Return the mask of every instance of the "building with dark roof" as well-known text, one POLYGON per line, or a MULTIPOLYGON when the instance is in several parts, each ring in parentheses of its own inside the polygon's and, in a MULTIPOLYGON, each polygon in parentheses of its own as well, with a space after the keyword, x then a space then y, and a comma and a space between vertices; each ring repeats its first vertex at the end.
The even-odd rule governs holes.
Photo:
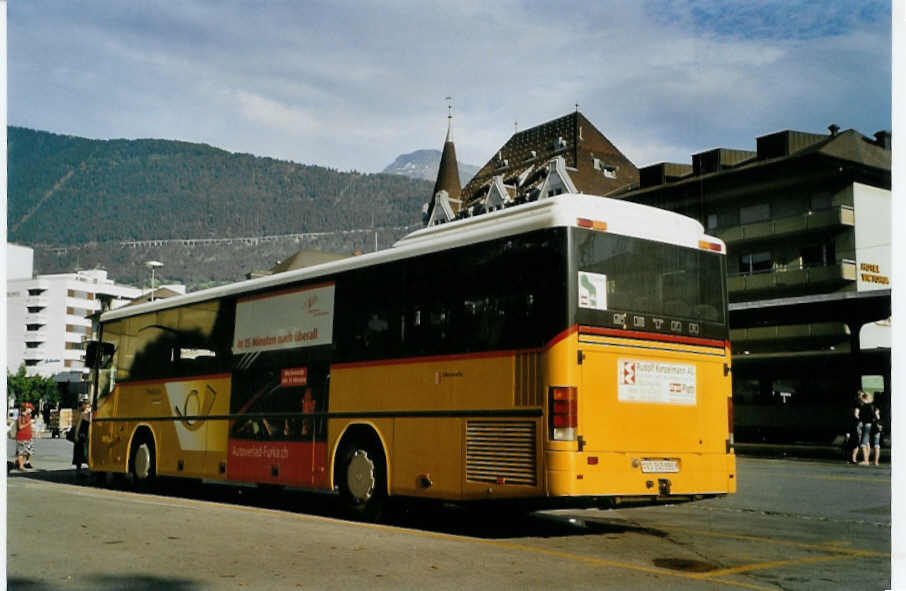
MULTIPOLYGON (((515 133, 475 175, 461 191, 461 197, 454 197, 454 191, 448 190, 451 217, 432 215, 438 209, 432 200, 426 218, 427 226, 453 219, 499 209, 513 203, 521 203, 564 193, 582 193, 600 195, 608 195, 638 184, 638 171, 634 164, 583 115, 577 111, 552 121, 515 133)), ((445 174, 452 179, 452 172, 444 172, 443 159, 434 195, 453 182, 441 185, 441 175, 445 174)), ((445 157, 449 146, 452 152, 452 141, 447 141, 444 150, 445 157)), ((455 156, 451 159, 455 167, 455 156)))

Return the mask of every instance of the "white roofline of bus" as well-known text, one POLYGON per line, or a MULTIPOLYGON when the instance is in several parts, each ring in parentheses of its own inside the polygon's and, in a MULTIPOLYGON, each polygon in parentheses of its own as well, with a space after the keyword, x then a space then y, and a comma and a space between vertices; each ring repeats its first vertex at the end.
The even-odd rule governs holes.
POLYGON ((699 249, 702 240, 721 245, 721 252, 726 253, 726 247, 720 239, 705 234, 703 226, 696 220, 677 213, 631 202, 584 194, 563 194, 556 196, 415 231, 398 241, 389 249, 212 288, 184 295, 116 309, 102 314, 102 322, 209 300, 256 291, 428 253, 544 228, 577 226, 579 218, 607 223, 607 232, 699 249))

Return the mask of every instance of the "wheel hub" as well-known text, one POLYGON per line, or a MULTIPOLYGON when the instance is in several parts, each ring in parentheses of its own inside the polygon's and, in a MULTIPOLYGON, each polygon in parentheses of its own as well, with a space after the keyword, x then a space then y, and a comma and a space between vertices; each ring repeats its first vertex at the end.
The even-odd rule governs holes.
POLYGON ((358 502, 364 502, 371 498, 374 492, 376 482, 374 462, 368 458, 367 452, 363 450, 357 450, 350 460, 347 472, 347 486, 350 493, 354 500, 358 502))
POLYGON ((147 444, 141 444, 136 450, 134 462, 135 474, 138 479, 143 480, 147 478, 150 474, 151 456, 150 451, 147 444))

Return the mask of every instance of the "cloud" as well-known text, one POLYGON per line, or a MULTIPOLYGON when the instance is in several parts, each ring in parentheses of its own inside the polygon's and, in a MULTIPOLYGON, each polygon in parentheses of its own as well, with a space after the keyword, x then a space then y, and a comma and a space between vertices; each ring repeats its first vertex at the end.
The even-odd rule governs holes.
POLYGON ((447 2, 216 2, 202 1, 122 3, 106 0, 63 3, 36 0, 9 4, 9 117, 11 124, 93 137, 157 137, 206 142, 226 149, 339 168, 379 172, 400 153, 441 146, 446 128, 446 95, 454 96, 457 152, 461 160, 482 165, 512 133, 515 120, 522 130, 570 112, 578 102, 582 111, 637 164, 688 158, 691 153, 717 145, 752 147, 755 136, 786 127, 819 131, 832 122, 870 132, 890 126, 890 15, 881 2, 740 1, 550 3, 531 0, 447 2))

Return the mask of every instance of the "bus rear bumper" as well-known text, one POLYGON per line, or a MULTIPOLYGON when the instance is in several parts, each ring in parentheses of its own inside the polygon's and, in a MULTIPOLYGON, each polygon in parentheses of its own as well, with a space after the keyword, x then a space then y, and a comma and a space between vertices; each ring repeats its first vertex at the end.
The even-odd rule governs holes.
POLYGON ((685 453, 677 454, 627 452, 590 452, 546 451, 546 477, 549 496, 656 496, 661 497, 727 494, 736 492, 736 462, 734 454, 713 453, 709 454, 685 453), (666 467, 677 471, 661 471, 666 467))

